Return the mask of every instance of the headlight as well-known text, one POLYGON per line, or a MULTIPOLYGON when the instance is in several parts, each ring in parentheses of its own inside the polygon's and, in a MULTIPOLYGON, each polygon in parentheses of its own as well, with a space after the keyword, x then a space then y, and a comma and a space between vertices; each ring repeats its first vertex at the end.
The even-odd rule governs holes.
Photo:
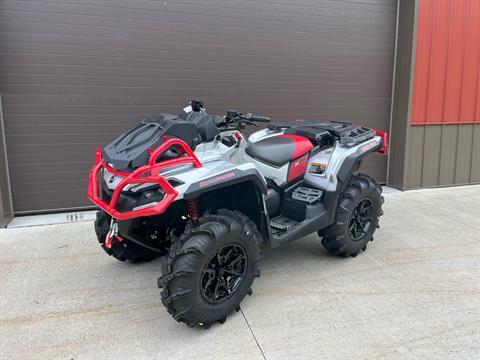
POLYGON ((123 177, 113 174, 104 168, 103 171, 103 178, 104 182, 107 186, 109 190, 114 190, 118 184, 123 178, 123 177))
POLYGON ((127 191, 131 192, 136 193, 140 191, 151 190, 155 190, 159 188, 159 184, 157 183, 133 183, 131 184, 127 184, 123 189, 123 191, 127 191))

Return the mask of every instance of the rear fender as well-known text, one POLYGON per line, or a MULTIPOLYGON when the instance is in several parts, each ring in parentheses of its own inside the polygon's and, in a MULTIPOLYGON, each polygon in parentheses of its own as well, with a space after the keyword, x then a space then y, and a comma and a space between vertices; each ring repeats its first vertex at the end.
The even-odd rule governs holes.
POLYGON ((382 147, 381 141, 377 141, 375 140, 359 146, 357 150, 345 158, 337 174, 337 180, 336 189, 332 189, 324 193, 323 201, 326 209, 329 215, 329 223, 331 224, 334 222, 338 201, 341 194, 347 186, 352 174, 357 171, 363 159, 370 154, 382 147))
POLYGON ((337 186, 337 191, 343 191, 347 184, 353 172, 357 171, 363 159, 370 154, 376 151, 382 147, 382 141, 371 141, 363 145, 360 145, 355 152, 346 157, 339 170, 337 174, 338 183, 337 186))

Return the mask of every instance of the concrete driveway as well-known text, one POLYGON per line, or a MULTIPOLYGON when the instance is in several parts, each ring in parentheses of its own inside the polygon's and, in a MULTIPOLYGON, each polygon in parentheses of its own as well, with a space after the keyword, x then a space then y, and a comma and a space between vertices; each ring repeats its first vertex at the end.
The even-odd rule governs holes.
POLYGON ((121 359, 125 358, 164 359, 349 359, 358 358, 427 359, 480 359, 480 214, 480 186, 461 187, 387 194, 381 226, 366 252, 355 258, 344 259, 332 257, 323 249, 317 236, 313 235, 279 249, 268 250, 261 265, 262 275, 254 284, 254 294, 242 303, 242 312, 232 314, 224 325, 215 325, 209 330, 191 329, 174 321, 163 308, 156 285, 160 270, 159 261, 141 265, 123 264, 105 255, 98 245, 90 222, 0 230, 0 359, 121 359))

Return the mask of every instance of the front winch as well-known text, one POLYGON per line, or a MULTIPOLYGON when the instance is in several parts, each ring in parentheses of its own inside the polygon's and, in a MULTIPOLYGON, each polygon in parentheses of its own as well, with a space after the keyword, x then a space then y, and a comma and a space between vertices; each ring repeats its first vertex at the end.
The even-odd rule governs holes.
POLYGON ((107 234, 105 241, 105 246, 108 250, 112 248, 112 241, 113 239, 119 242, 123 242, 124 238, 118 235, 118 224, 117 220, 112 218, 109 232, 107 234))

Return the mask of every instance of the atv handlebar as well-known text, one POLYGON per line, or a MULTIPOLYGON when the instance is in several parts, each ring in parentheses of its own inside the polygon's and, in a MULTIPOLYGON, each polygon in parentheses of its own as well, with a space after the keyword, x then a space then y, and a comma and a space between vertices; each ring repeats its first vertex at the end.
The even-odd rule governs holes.
POLYGON ((249 113, 244 117, 248 120, 255 122, 262 122, 266 123, 270 122, 270 118, 269 117, 259 116, 254 115, 250 113, 249 113))
POLYGON ((228 122, 241 122, 244 120, 247 122, 266 122, 264 123, 270 122, 270 117, 258 116, 251 113, 241 114, 243 113, 233 110, 229 110, 226 115, 225 118, 228 122))

